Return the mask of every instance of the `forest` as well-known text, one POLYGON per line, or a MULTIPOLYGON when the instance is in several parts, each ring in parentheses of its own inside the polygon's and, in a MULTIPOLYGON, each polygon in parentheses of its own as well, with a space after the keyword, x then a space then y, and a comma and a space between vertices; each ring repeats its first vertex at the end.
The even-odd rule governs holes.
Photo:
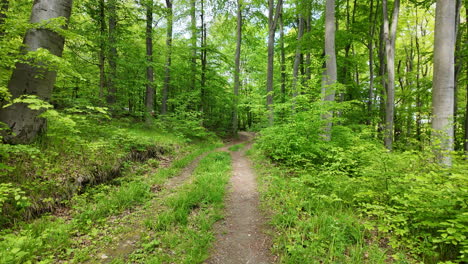
POLYGON ((0 263, 371 263, 468 263, 468 5, 462 0, 27 0, 0 0, 0 263))

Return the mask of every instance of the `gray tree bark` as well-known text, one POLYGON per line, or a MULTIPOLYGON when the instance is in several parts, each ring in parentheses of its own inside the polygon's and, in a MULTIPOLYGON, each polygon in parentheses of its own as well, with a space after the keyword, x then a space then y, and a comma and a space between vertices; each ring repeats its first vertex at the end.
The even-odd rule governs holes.
POLYGON ((400 0, 395 0, 393 9, 392 20, 391 24, 389 26, 388 9, 387 0, 383 0, 382 4, 383 6, 383 17, 384 23, 383 27, 384 33, 387 71, 387 92, 386 97, 385 120, 385 131, 384 142, 387 149, 391 150, 393 146, 394 128, 394 114, 395 92, 395 52, 396 32, 398 23, 398 19, 400 6, 400 0))
POLYGON ((196 0, 191 0, 191 7, 190 11, 191 19, 191 45, 192 51, 191 68, 192 74, 191 78, 191 82, 192 90, 196 90, 196 77, 197 69, 196 71, 197 63, 197 31, 196 10, 196 0))
POLYGON ((113 105, 116 103, 117 89, 115 82, 117 78, 117 58, 118 54, 117 53, 116 40, 117 18, 117 0, 108 0, 108 12, 109 16, 108 20, 109 20, 108 24, 109 30, 108 32, 109 48, 108 60, 109 64, 109 70, 108 87, 107 102, 109 105, 113 105))
POLYGON ((146 30, 146 53, 148 65, 146 71, 147 80, 146 89, 146 99, 145 101, 147 114, 146 119, 148 123, 154 112, 154 81, 153 58, 153 0, 147 0, 146 7, 146 23, 147 21, 146 30))
POLYGON ((436 153, 440 163, 449 166, 451 165, 451 158, 448 152, 453 151, 453 142, 454 132, 453 128, 454 90, 454 57, 456 36, 455 31, 455 1, 451 0, 437 0, 436 9, 434 48, 434 62, 433 85, 433 100, 432 127, 434 134, 432 138, 433 144, 439 147, 436 153))
POLYGON ((298 90, 299 74, 299 68, 301 60, 302 52, 302 40, 304 32, 304 21, 303 16, 301 13, 302 10, 299 10, 298 29, 297 43, 294 63, 293 68, 293 80, 292 84, 293 100, 294 100, 293 105, 293 110, 295 106, 295 96, 296 98, 298 94, 298 90))
MULTIPOLYGON (((34 95, 43 100, 47 101, 50 99, 56 78, 56 72, 48 69, 45 62, 40 65, 45 67, 38 67, 37 61, 33 64, 21 63, 17 63, 16 67, 8 84, 8 88, 14 100, 23 95, 34 95)), ((4 123, 11 129, 10 134, 4 136, 4 140, 9 143, 16 144, 20 144, 31 143, 36 137, 45 127, 45 119, 37 116, 43 111, 30 109, 25 103, 16 103, 0 110, 0 121, 4 123)), ((56 56, 62 56, 65 41, 64 37, 49 29, 43 28, 37 28, 28 30, 24 39, 24 52, 36 51, 40 48, 46 49, 52 54, 56 56)), ((35 0, 33 6, 30 21, 33 24, 38 24, 45 21, 56 18, 63 17, 68 20, 71 14, 72 0, 35 0)))
POLYGON ((173 8, 171 0, 166 0, 167 12, 167 32, 166 43, 167 53, 165 69, 165 76, 162 94, 161 114, 164 115, 167 113, 167 105, 168 95, 170 87, 171 75, 172 53, 172 49, 173 27, 173 12, 172 8, 173 8))
POLYGON ((240 81, 240 58, 241 54, 242 34, 242 5, 241 0, 237 0, 237 34, 235 59, 234 82, 234 102, 232 122, 232 131, 233 135, 237 135, 238 127, 238 109, 240 81))
POLYGON ((102 98, 104 97, 104 90, 106 86, 105 65, 105 52, 106 54, 105 47, 106 23, 105 20, 105 0, 99 0, 99 16, 100 32, 99 47, 100 45, 99 54, 99 58, 100 80, 100 84, 99 97, 102 98))
MULTIPOLYGON (((325 54, 326 60, 325 64, 326 66, 325 70, 323 74, 322 83, 322 93, 323 101, 327 102, 331 102, 335 101, 335 86, 337 79, 337 69, 335 47, 335 33, 336 29, 335 18, 335 0, 326 0, 325 25, 325 54)), ((327 141, 331 140, 331 135, 333 111, 329 111, 322 116, 326 123, 324 128, 324 132, 323 136, 327 141)))
POLYGON ((281 79, 281 102, 285 104, 286 98, 286 63, 285 46, 284 31, 283 10, 283 6, 280 11, 279 17, 280 35, 280 49, 281 79))
POLYGON ((273 88, 274 66, 274 48, 275 40, 274 40, 276 29, 277 23, 282 6, 283 0, 278 0, 275 10, 274 0, 269 0, 268 3, 269 12, 268 23, 269 27, 268 44, 268 52, 267 75, 267 107, 269 124, 273 125, 274 118, 273 107, 273 88))

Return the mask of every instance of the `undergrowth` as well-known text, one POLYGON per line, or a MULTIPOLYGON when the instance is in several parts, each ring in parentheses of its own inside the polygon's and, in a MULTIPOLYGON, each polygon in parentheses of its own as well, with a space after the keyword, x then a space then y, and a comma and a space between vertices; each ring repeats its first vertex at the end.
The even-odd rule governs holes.
MULTIPOLYGON (((148 229, 149 235, 143 239, 141 248, 130 255, 129 260, 133 263, 202 263, 208 256, 209 249, 214 239, 212 228, 213 224, 222 217, 223 202, 227 183, 229 179, 231 167, 231 160, 229 154, 224 152, 215 152, 208 155, 200 161, 199 165, 194 172, 192 181, 182 186, 173 196, 169 196, 165 201, 165 209, 155 217, 145 219, 145 225, 148 229)), ((114 263, 120 263, 117 259, 114 263)))
POLYGON ((309 122, 313 116, 307 113, 299 113, 293 122, 278 125, 264 130, 256 145, 258 153, 275 163, 281 169, 275 170, 272 176, 264 176, 266 202, 273 210, 273 225, 280 231, 274 249, 282 256, 283 263, 306 263, 307 257, 327 263, 379 263, 386 259, 379 249, 373 250, 371 241, 378 241, 386 249, 389 261, 401 263, 421 261, 425 263, 462 263, 468 261, 468 187, 468 166, 465 161, 455 159, 453 168, 445 168, 438 165, 431 151, 400 151, 388 152, 365 127, 354 127, 334 126, 331 142, 324 141, 321 137, 321 122, 309 122), (376 259, 372 260, 370 255, 375 255, 376 259))

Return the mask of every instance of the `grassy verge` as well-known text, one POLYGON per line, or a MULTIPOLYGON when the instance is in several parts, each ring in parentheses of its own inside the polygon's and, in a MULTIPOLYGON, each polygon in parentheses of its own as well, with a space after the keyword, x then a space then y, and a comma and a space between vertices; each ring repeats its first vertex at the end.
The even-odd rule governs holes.
POLYGON ((358 213, 350 208, 336 195, 330 195, 325 186, 316 185, 312 182, 321 180, 306 172, 298 173, 292 173, 290 169, 277 167, 268 162, 266 158, 256 151, 250 151, 256 162, 256 168, 259 173, 260 189, 262 205, 272 216, 271 224, 274 228, 274 242, 273 251, 280 256, 280 263, 353 263, 357 264, 364 263, 387 263, 391 260, 387 259, 388 250, 379 246, 379 241, 375 241, 371 233, 364 227, 363 222, 358 213))
POLYGON ((245 147, 246 143, 239 143, 241 144, 237 144, 232 146, 228 148, 231 151, 239 151, 243 149, 245 147))
POLYGON ((225 185, 228 181, 230 175, 231 163, 229 154, 222 152, 216 152, 208 155, 201 160, 193 175, 193 181, 182 186, 172 195, 167 197, 164 202, 164 206, 157 214, 145 219, 145 225, 148 230, 147 236, 142 239, 141 247, 130 255, 129 260, 114 260, 113 263, 125 263, 129 261, 133 263, 202 263, 208 256, 208 251, 214 238, 212 227, 214 223, 222 217, 223 201, 226 189, 225 185))
MULTIPOLYGON (((100 235, 99 228, 106 225, 107 217, 121 213, 125 210, 141 204, 151 199, 154 195, 151 190, 152 186, 162 183, 168 178, 175 176, 188 164, 203 152, 213 149, 216 145, 210 144, 205 146, 193 146, 186 148, 184 156, 174 161, 170 167, 158 169, 155 173, 151 173, 151 168, 142 169, 139 173, 129 170, 128 177, 123 177, 106 185, 100 185, 87 191, 83 194, 75 197, 69 204, 72 208, 67 217, 63 218, 58 218, 54 216, 44 216, 31 223, 24 223, 15 231, 5 230, 1 231, 2 238, 0 242, 0 263, 24 263, 33 262, 50 263, 57 259, 75 258, 74 262, 83 262, 88 256, 79 250, 74 250, 81 241, 79 238, 87 235, 89 240, 100 235)), ((150 162, 154 166, 158 165, 150 162)))

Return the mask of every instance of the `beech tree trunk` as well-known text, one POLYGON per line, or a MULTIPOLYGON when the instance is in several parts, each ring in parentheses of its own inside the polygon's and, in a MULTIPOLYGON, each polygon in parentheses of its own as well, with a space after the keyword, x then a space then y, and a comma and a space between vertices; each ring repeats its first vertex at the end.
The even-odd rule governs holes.
POLYGON ((385 115, 385 131, 384 142, 387 149, 391 150, 393 146, 394 128, 394 115, 395 93, 395 52, 396 32, 397 28, 400 5, 400 0, 395 0, 394 3, 391 26, 389 24, 387 0, 383 0, 382 4, 384 25, 383 24, 385 45, 387 72, 387 87, 385 115))
POLYGON ((117 89, 115 82, 117 78, 117 54, 116 39, 117 17, 117 0, 109 0, 108 2, 109 26, 108 24, 109 30, 109 44, 108 42, 109 48, 108 60, 109 64, 109 69, 108 88, 107 103, 112 106, 116 103, 117 89))
POLYGON ((449 166, 451 165, 451 160, 449 152, 453 150, 453 143, 454 132, 453 128, 454 92, 454 57, 456 36, 455 31, 455 1, 441 0, 437 0, 436 9, 434 48, 434 62, 433 85, 433 100, 432 127, 434 134, 432 138, 433 144, 439 147, 436 153, 440 163, 449 166))
POLYGON ((207 110, 206 95, 206 75, 207 59, 206 38, 206 33, 207 35, 206 28, 205 17, 204 4, 204 0, 201 0, 201 15, 200 13, 201 21, 201 50, 200 54, 201 64, 201 83, 200 81, 201 87, 201 111, 204 116, 207 110))
POLYGON ((285 46, 284 29, 283 12, 283 8, 282 6, 280 12, 279 16, 280 36, 280 53, 281 74, 281 102, 285 104, 286 98, 286 63, 285 46))
POLYGON ((165 115, 167 112, 167 105, 168 95, 170 87, 171 75, 172 53, 172 49, 173 27, 173 19, 172 0, 166 0, 167 12, 167 30, 166 43, 167 53, 165 69, 165 75, 163 88, 162 93, 161 115, 165 115))
POLYGON ((304 31, 304 21, 303 16, 304 15, 300 14, 302 10, 298 10, 299 11, 298 28, 298 32, 295 57, 293 68, 293 76, 292 89, 294 102, 293 103, 293 108, 294 110, 295 98, 295 96, 296 98, 298 94, 298 90, 299 72, 299 67, 301 62, 302 50, 302 39, 304 31))
MULTIPOLYGON (((325 70, 323 74, 322 91, 323 100, 327 102, 331 102, 335 101, 335 90, 334 86, 337 80, 337 69, 335 47, 335 33, 336 29, 335 18, 335 0, 326 0, 325 35, 325 54, 326 60, 325 64, 326 66, 325 70)), ((322 117, 326 122, 323 135, 326 141, 331 139, 331 134, 333 111, 329 111, 329 112, 323 115, 322 117)))
POLYGON ((234 102, 232 122, 232 131, 233 135, 236 135, 238 130, 238 110, 240 79, 240 58, 241 54, 242 34, 242 7, 241 0, 237 0, 237 36, 236 47, 235 60, 234 83, 234 102))
MULTIPOLYGON (((34 64, 21 63, 17 63, 16 67, 8 84, 8 88, 14 100, 23 95, 34 95, 43 100, 47 101, 50 99, 56 78, 56 72, 48 69, 47 62, 39 62, 35 61, 34 64), (34 66, 39 64, 40 67, 34 66)), ((16 103, 8 107, 0 109, 0 121, 6 124, 11 130, 9 134, 4 136, 5 142, 16 144, 24 144, 31 143, 36 137, 45 127, 45 119, 37 116, 43 112, 39 110, 33 110, 23 103, 16 103)), ((40 48, 46 49, 52 54, 56 56, 62 56, 65 40, 63 36, 49 29, 43 28, 29 29, 24 39, 24 52, 36 51, 40 48)), ((72 0, 35 0, 33 6, 30 21, 33 24, 38 24, 48 20, 60 17, 64 17, 68 20, 71 14, 72 0)))
POLYGON ((273 88, 274 66, 274 53, 275 35, 277 23, 282 6, 283 0, 278 0, 276 7, 276 12, 275 9, 274 0, 269 0, 268 3, 269 12, 268 23, 269 27, 268 44, 268 52, 267 75, 267 107, 269 124, 272 125, 274 120, 273 105, 273 88))
POLYGON ((153 58, 153 0, 147 0, 146 7, 146 18, 147 22, 146 29, 146 53, 148 65, 146 71, 147 78, 146 91, 146 102, 145 100, 147 114, 146 118, 148 122, 149 121, 154 112, 154 81, 153 58))
POLYGON ((191 69, 192 73, 191 80, 192 90, 196 90, 196 75, 197 69, 196 71, 197 63, 197 31, 196 10, 196 0, 191 0, 191 7, 190 11, 191 19, 191 45, 192 50, 191 69))
POLYGON ((105 65, 105 38, 106 32, 105 11, 105 0, 99 0, 99 18, 100 30, 100 34, 99 47, 100 45, 99 54, 99 58, 100 80, 100 84, 99 97, 102 98, 104 97, 104 90, 106 86, 105 65))

